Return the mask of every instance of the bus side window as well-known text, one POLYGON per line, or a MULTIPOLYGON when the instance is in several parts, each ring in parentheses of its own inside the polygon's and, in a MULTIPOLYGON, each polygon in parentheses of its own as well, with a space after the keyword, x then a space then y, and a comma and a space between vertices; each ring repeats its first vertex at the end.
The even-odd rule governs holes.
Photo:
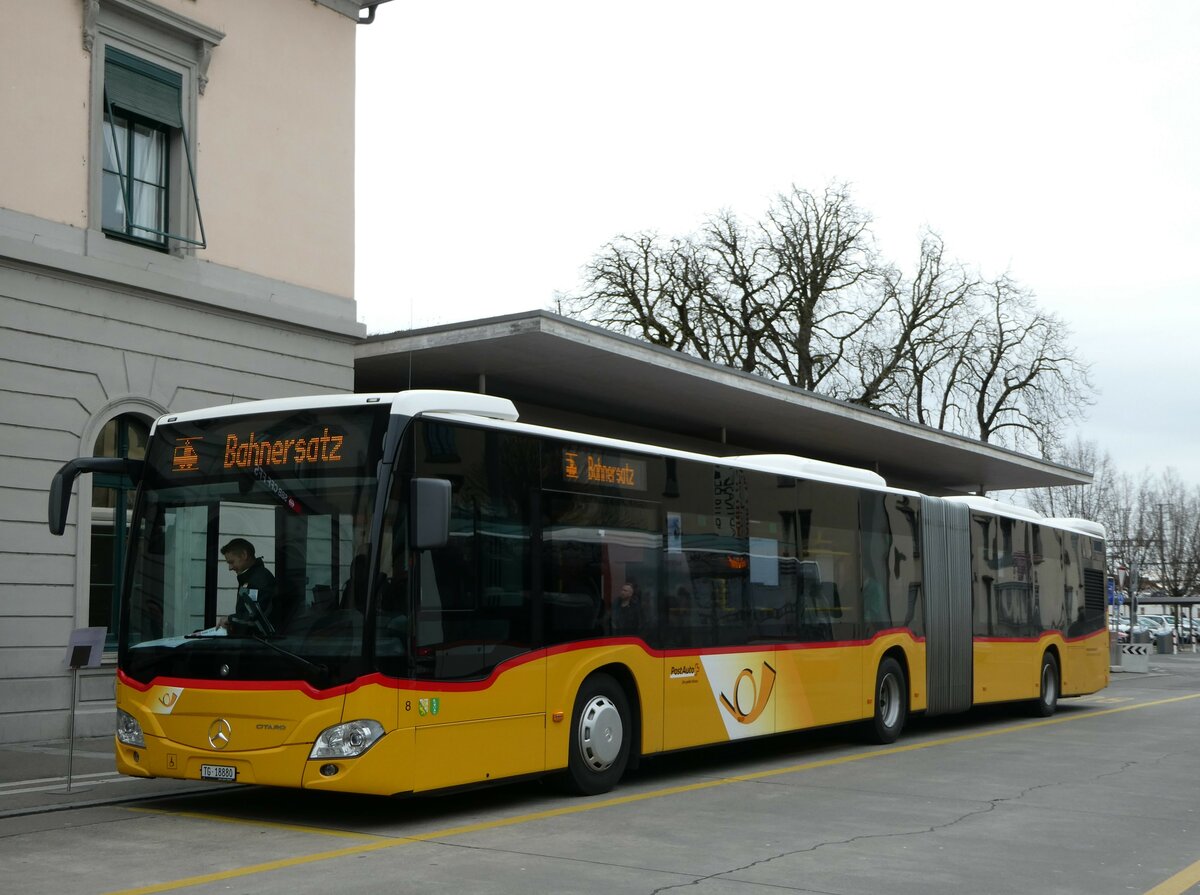
POLYGON ((542 495, 543 595, 544 639, 549 645, 605 635, 638 636, 653 644, 657 639, 658 568, 662 540, 655 503, 576 493, 547 491, 542 495))
POLYGON ((797 490, 801 559, 810 563, 809 578, 800 594, 802 626, 799 635, 801 639, 822 640, 851 640, 858 636, 862 613, 858 504, 853 491, 843 486, 804 481, 798 483, 797 490))

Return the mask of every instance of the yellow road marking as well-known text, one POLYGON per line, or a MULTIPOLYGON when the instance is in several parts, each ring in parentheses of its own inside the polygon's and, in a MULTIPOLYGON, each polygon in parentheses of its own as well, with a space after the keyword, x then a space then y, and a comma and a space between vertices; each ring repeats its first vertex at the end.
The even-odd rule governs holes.
POLYGON ((1181 895, 1200 882, 1200 861, 1196 862, 1147 892, 1145 895, 1181 895))
MULTIPOLYGON (((1000 728, 824 759, 778 768, 670 787, 598 801, 589 801, 559 808, 395 838, 384 838, 361 845, 252 865, 135 888, 116 891, 108 895, 148 895, 370 852, 556 818, 681 794, 701 791, 731 784, 758 780, 937 747, 953 745, 990 737, 1200 698, 1199 693, 1063 716, 1000 728)), ((321 835, 367 838, 374 834, 356 834, 311 827, 263 823, 237 818, 226 818, 194 812, 153 811, 157 813, 215 821, 252 824, 321 835)), ((1200 880, 1200 861, 1145 894, 1150 895, 1178 895, 1187 889, 1170 887, 1191 880, 1200 880)), ((146 812, 152 809, 128 809, 146 812)))

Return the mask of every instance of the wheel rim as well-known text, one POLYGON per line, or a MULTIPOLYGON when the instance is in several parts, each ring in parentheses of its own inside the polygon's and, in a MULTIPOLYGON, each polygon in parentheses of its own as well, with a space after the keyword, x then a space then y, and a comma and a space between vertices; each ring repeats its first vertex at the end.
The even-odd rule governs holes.
POLYGON ((882 677, 879 685, 878 706, 880 720, 886 728, 892 728, 898 723, 901 707, 899 682, 895 675, 888 673, 882 677))
POLYGON ((623 741, 623 723, 616 705, 606 696, 598 695, 591 698, 582 710, 579 726, 579 747, 584 762, 592 771, 601 772, 612 766, 619 756, 623 741))
POLYGON ((1055 703, 1057 696, 1057 684, 1053 666, 1051 663, 1047 662, 1043 667, 1042 674, 1042 686, 1043 700, 1044 704, 1048 706, 1055 703))

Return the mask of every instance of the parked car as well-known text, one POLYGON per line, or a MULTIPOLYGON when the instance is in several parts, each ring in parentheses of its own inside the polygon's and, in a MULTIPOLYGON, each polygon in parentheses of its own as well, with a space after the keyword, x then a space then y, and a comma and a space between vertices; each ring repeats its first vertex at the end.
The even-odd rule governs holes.
POLYGON ((1138 616, 1138 621, 1144 626, 1152 630, 1155 634, 1172 632, 1173 628, 1162 616, 1150 614, 1138 616))
MULTIPOLYGON (((1167 629, 1154 619, 1139 615, 1133 629, 1135 633, 1144 633, 1148 641, 1153 642, 1158 633, 1167 633, 1167 629)), ((1117 635, 1118 641, 1123 643, 1130 642, 1130 627, 1127 620, 1118 624, 1117 635)))
POLYGON ((1193 641, 1197 632, 1194 622, 1185 617, 1181 616, 1179 620, 1177 630, 1175 619, 1168 616, 1166 619, 1168 624, 1172 629, 1177 631, 1180 644, 1191 644, 1193 641))
POLYGON ((1192 643, 1192 630, 1186 619, 1181 619, 1177 630, 1174 616, 1158 614, 1148 614, 1143 617, 1159 625, 1163 632, 1169 632, 1176 633, 1179 644, 1192 643))

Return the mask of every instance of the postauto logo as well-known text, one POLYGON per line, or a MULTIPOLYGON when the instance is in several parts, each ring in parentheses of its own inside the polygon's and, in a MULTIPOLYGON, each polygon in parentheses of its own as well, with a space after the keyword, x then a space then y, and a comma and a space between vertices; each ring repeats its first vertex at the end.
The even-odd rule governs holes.
POLYGON ((756 682, 753 671, 749 668, 743 668, 736 677, 732 689, 733 695, 732 699, 723 692, 720 696, 721 705, 732 717, 742 724, 751 724, 763 714, 772 694, 776 676, 775 668, 763 660, 761 669, 760 682, 756 682))
POLYGON ((727 654, 701 655, 700 660, 718 714, 730 740, 761 735, 775 731, 775 717, 772 700, 777 676, 776 670, 769 660, 773 660, 773 654, 727 654))

